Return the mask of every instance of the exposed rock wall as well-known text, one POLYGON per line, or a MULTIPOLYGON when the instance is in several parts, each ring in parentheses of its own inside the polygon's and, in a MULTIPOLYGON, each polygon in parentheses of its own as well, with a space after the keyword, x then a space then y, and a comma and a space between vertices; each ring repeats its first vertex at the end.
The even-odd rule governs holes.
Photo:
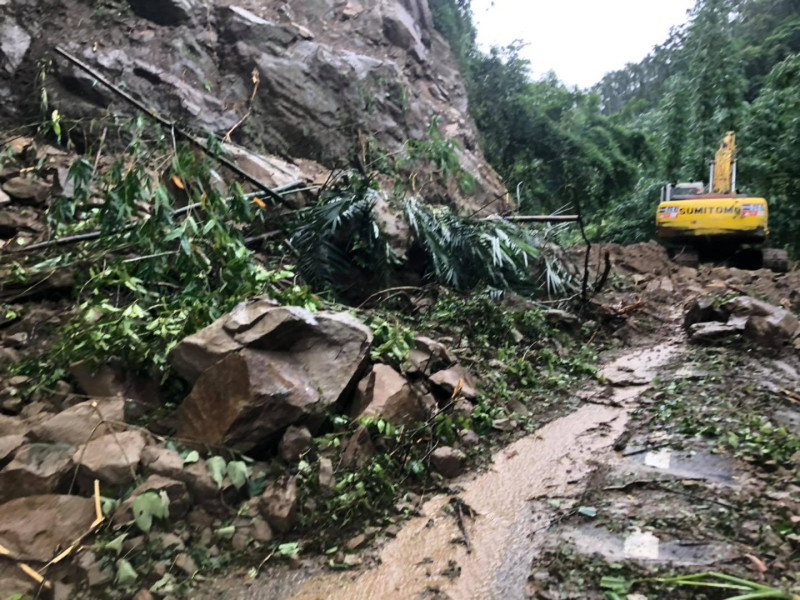
POLYGON ((194 129, 224 134, 245 114, 253 86, 253 70, 259 71, 258 91, 252 115, 234 134, 234 140, 252 149, 292 159, 311 159, 332 168, 355 155, 359 137, 374 137, 381 147, 396 151, 408 138, 423 138, 432 119, 438 115, 444 135, 460 141, 463 165, 479 179, 474 195, 454 199, 467 209, 503 196, 504 188, 480 152, 475 126, 468 115, 465 87, 445 40, 434 30, 428 0, 311 0, 300 2, 165 0, 109 0, 103 3, 74 0, 3 0, 0 7, 0 125, 9 126, 29 121, 38 109, 37 72, 40 59, 53 59, 48 85, 52 102, 66 117, 94 117, 107 110, 128 113, 132 111, 85 74, 51 53, 57 43, 166 116, 194 129))

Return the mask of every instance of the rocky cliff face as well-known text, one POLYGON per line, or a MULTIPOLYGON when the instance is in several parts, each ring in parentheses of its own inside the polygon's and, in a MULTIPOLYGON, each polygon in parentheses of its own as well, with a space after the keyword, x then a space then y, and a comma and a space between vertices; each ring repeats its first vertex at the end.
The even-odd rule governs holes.
POLYGON ((434 30, 427 0, 306 0, 302 2, 255 0, 126 0, 85 1, 75 0, 0 0, 0 123, 14 127, 35 117, 39 99, 36 81, 43 59, 52 61, 47 84, 52 105, 71 118, 92 118, 106 111, 132 113, 115 96, 51 52, 59 44, 165 116, 192 129, 224 134, 246 114, 256 72, 258 81, 250 117, 233 133, 233 140, 246 147, 290 160, 309 159, 328 167, 338 166, 355 154, 360 142, 372 138, 383 148, 394 152, 408 139, 423 137, 435 116, 445 137, 459 141, 462 166, 477 177, 477 189, 469 198, 454 191, 456 203, 468 209, 501 197, 505 190, 479 150, 475 127, 468 115, 465 87, 445 40, 434 30))

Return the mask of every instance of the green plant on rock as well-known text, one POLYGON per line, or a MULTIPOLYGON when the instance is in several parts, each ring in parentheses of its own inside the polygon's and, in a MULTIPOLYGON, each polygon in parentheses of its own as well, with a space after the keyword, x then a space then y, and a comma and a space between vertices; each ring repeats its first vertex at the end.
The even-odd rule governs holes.
MULTIPOLYGON (((77 362, 118 360, 127 365, 162 373, 167 369, 166 354, 181 339, 210 323, 244 299, 265 293, 281 299, 282 290, 279 286, 294 276, 290 267, 270 271, 254 260, 244 241, 244 232, 261 218, 237 184, 224 187, 207 157, 200 157, 190 146, 180 145, 174 151, 161 129, 149 130, 141 120, 135 120, 127 134, 130 138, 126 151, 110 168, 93 176, 91 163, 84 157, 75 161, 68 172, 76 192, 55 202, 48 216, 55 231, 60 234, 86 230, 99 230, 99 237, 50 254, 23 266, 27 277, 44 277, 65 269, 73 273, 76 309, 51 353, 31 367, 42 372, 63 374, 63 366, 77 362), (172 193, 152 175, 152 169, 165 164, 169 166, 166 178, 179 193, 172 193), (90 201, 100 195, 103 202, 90 201)), ((207 142, 215 149, 216 140, 207 142)))
POLYGON ((390 266, 396 262, 393 252, 375 218, 374 209, 379 193, 374 187, 373 182, 354 173, 350 173, 338 180, 335 185, 321 193, 316 204, 299 212, 291 241, 298 255, 297 267, 299 272, 308 283, 317 287, 328 287, 343 293, 366 280, 380 282, 387 278, 390 266))
POLYGON ((397 324, 393 325, 384 319, 372 315, 367 322, 373 333, 374 340, 371 352, 371 358, 373 362, 385 362, 399 367, 407 359, 414 342, 413 332, 405 326, 397 324))

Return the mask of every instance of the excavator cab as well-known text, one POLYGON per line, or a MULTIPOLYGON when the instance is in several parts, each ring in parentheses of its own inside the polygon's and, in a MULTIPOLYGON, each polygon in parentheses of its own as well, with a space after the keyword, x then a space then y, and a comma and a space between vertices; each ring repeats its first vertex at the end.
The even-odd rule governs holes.
POLYGON ((675 261, 688 266, 697 266, 701 258, 731 261, 736 265, 751 268, 763 267, 782 272, 788 270, 788 253, 784 250, 762 248, 768 236, 768 205, 766 199, 738 193, 736 187, 736 155, 735 132, 729 131, 724 137, 710 166, 708 187, 701 181, 665 185, 662 189, 660 202, 656 214, 656 230, 659 241, 664 244, 675 261))

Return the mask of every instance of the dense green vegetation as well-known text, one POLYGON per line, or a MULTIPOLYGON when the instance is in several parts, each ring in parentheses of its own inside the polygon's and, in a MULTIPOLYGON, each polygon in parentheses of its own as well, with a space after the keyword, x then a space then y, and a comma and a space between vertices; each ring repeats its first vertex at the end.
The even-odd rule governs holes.
POLYGON ((800 254, 800 242, 792 235, 794 218, 800 211, 800 194, 792 186, 800 145, 800 3, 795 0, 698 0, 685 25, 672 30, 668 39, 642 61, 608 74, 591 90, 570 89, 551 76, 534 81, 518 44, 484 53, 478 49, 468 0, 431 0, 437 27, 447 37, 465 74, 472 112, 482 136, 484 152, 512 191, 517 190, 522 212, 555 211, 579 201, 591 219, 596 236, 625 243, 650 238, 653 232, 653 215, 660 185, 666 181, 706 179, 707 164, 725 131, 737 130, 742 165, 738 187, 743 191, 766 196, 771 202, 773 242, 800 254))

